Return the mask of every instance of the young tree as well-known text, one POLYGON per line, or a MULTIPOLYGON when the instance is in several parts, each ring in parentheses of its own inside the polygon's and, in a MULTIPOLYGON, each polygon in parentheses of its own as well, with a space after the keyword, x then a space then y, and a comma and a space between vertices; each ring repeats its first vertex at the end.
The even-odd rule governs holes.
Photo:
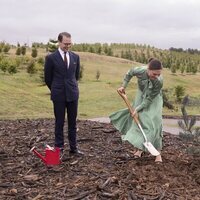
POLYGON ((200 127, 194 128, 194 126, 196 123, 196 116, 188 116, 186 109, 186 105, 187 106, 189 102, 189 98, 188 95, 183 98, 181 109, 183 117, 183 120, 179 120, 178 123, 179 127, 182 129, 179 133, 180 138, 181 138, 186 141, 190 141, 191 145, 188 147, 187 148, 187 153, 189 153, 193 155, 200 155, 200 127))
POLYGON ((107 56, 108 55, 109 56, 113 56, 113 52, 111 48, 108 48, 107 56))
POLYGON ((10 45, 9 44, 5 44, 3 50, 4 53, 8 53, 10 49, 10 45))
POLYGON ((171 68, 171 71, 174 75, 176 72, 176 68, 175 64, 172 64, 170 70, 171 68))
POLYGON ((6 59, 2 59, 0 63, 0 68, 5 74, 7 70, 8 70, 9 66, 9 64, 10 64, 8 59, 4 58, 6 59))
POLYGON ((77 80, 82 80, 83 76, 84 66, 82 63, 80 66, 79 79, 77 80))
POLYGON ((53 39, 49 39, 49 41, 47 45, 47 48, 50 53, 51 51, 51 53, 56 51, 58 47, 57 48, 58 44, 58 41, 53 39))
POLYGON ((13 74, 17 73, 17 66, 13 63, 9 66, 8 71, 9 74, 13 74))
POLYGON ((16 55, 20 55, 21 53, 21 48, 19 46, 16 51, 16 55))
POLYGON ((97 70, 96 75, 96 80, 98 81, 100 77, 100 72, 101 71, 97 70))
POLYGON ((22 46, 21 49, 21 54, 24 55, 26 54, 26 46, 22 46))
POLYGON ((185 94, 185 88, 183 86, 179 85, 175 86, 175 92, 174 93, 176 97, 177 102, 181 103, 179 102, 181 102, 183 97, 185 94))
POLYGON ((36 48, 32 48, 32 51, 31 56, 34 58, 36 58, 38 53, 36 48))
POLYGON ((182 74, 185 72, 185 66, 183 64, 180 69, 182 74))
POLYGON ((36 73, 37 71, 36 64, 35 66, 35 61, 33 60, 28 64, 27 69, 27 73, 29 73, 31 75, 36 73))

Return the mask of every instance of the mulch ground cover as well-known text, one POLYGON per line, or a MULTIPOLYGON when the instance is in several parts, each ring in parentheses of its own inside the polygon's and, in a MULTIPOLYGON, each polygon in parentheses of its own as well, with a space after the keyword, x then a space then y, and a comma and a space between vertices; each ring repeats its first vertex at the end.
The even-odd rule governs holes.
POLYGON ((165 132, 163 140, 164 146, 162 154, 164 163, 154 164, 154 157, 146 153, 142 158, 135 159, 133 156, 135 150, 129 143, 121 141, 120 133, 110 124, 87 121, 78 121, 78 140, 79 148, 86 154, 81 157, 72 156, 68 154, 67 135, 65 131, 66 144, 65 154, 66 160, 59 165, 52 167, 48 167, 37 157, 29 150, 34 146, 39 152, 43 153, 45 144, 53 145, 54 133, 54 119, 40 119, 36 120, 28 120, 0 121, 0 200, 22 200, 26 199, 37 200, 77 200, 81 199, 86 200, 102 200, 106 199, 127 200, 200 200, 200 157, 187 154, 186 150, 191 144, 181 140, 179 137, 165 132))

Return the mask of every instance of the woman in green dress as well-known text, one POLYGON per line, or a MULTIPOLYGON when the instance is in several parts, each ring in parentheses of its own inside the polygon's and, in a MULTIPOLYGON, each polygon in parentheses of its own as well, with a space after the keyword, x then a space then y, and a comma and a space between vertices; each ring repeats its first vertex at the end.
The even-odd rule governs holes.
MULTIPOLYGON (((162 148, 162 110, 163 104, 162 93, 163 79, 161 75, 162 69, 162 65, 160 61, 151 57, 147 66, 143 66, 130 69, 125 76, 123 82, 122 86, 118 89, 121 93, 125 93, 125 89, 133 76, 137 77, 138 83, 138 88, 135 99, 132 105, 135 111, 132 115, 137 115, 140 121, 142 127, 147 137, 147 140, 152 143, 155 148, 160 152, 162 148)), ((122 134, 122 140, 130 142, 138 150, 134 153, 134 157, 141 157, 143 152, 147 151, 143 144, 144 142, 144 138, 141 132, 136 123, 134 123, 133 119, 128 109, 123 109, 118 111, 111 114, 110 119, 115 128, 119 130, 122 134)), ((155 162, 162 162, 161 154, 155 157, 155 162)))

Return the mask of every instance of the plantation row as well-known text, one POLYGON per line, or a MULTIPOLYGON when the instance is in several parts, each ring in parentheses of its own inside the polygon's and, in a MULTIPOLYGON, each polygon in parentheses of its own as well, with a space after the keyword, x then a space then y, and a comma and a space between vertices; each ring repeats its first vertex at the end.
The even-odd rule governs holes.
POLYGON ((76 44, 72 47, 74 51, 79 51, 95 53, 100 54, 104 54, 109 56, 113 56, 123 58, 137 62, 147 64, 150 57, 154 57, 160 59, 162 62, 164 67, 170 69, 172 73, 176 73, 178 69, 182 74, 185 73, 192 73, 194 74, 200 71, 200 60, 199 56, 200 52, 196 50, 192 51, 190 48, 188 51, 183 51, 179 52, 174 48, 170 48, 170 50, 163 50, 148 46, 144 45, 126 44, 103 44, 98 43, 94 44, 76 44))
MULTIPOLYGON (((170 69, 172 73, 176 73, 178 71, 183 74, 184 73, 190 73, 195 74, 200 71, 200 56, 199 58, 200 51, 191 49, 185 50, 181 49, 171 48, 168 50, 163 50, 149 46, 145 45, 131 44, 121 44, 111 43, 110 45, 106 43, 103 44, 99 43, 91 44, 84 43, 80 44, 75 44, 71 47, 73 51, 82 52, 86 52, 95 53, 101 55, 113 56, 127 59, 133 61, 146 64, 151 56, 160 59, 162 62, 164 67, 170 69)), ((52 52, 56 50, 57 46, 57 41, 49 39, 48 44, 37 43, 33 43, 31 55, 35 59, 38 55, 37 48, 43 48, 47 52, 52 52)), ((16 48, 15 54, 19 56, 20 55, 26 55, 26 50, 27 46, 25 45, 21 46, 21 48, 19 43, 16 48)), ((0 52, 8 53, 11 47, 12 46, 6 43, 2 42, 0 44, 0 52)), ((16 70, 12 70, 8 67, 8 71, 12 73, 16 70)), ((3 71, 5 70, 3 67, 3 71)))
MULTIPOLYGON (((126 44, 121 44, 111 43, 110 45, 106 43, 103 44, 99 43, 91 44, 84 43, 80 44, 75 44, 71 47, 73 51, 94 53, 102 55, 113 56, 122 58, 141 63, 148 63, 149 57, 154 57, 160 59, 162 62, 164 67, 170 69, 172 73, 176 73, 178 69, 182 73, 192 73, 194 74, 200 71, 200 59, 199 57, 200 51, 191 49, 185 50, 181 49, 171 48, 168 50, 163 50, 152 47, 148 45, 126 44)), ((57 41, 51 39, 47 46, 47 48, 51 53, 56 49, 56 45, 57 41)))

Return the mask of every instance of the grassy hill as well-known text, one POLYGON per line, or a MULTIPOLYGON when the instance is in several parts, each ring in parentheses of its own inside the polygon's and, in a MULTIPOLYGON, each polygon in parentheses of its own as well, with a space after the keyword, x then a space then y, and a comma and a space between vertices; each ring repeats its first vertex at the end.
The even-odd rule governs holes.
MULTIPOLYGON (((79 83, 80 92, 79 111, 78 119, 86 119, 96 117, 107 116, 112 112, 124 107, 125 107, 124 103, 117 93, 116 90, 121 84, 124 74, 133 66, 138 66, 142 64, 119 58, 101 55, 85 52, 77 52, 80 56, 84 69, 82 79, 79 83), (100 72, 100 78, 97 82, 96 75, 98 69, 100 72)), ((13 75, 5 74, 0 71, 0 119, 38 118, 48 118, 53 117, 52 101, 50 101, 49 92, 46 86, 43 85, 40 81, 39 74, 35 74, 31 76, 22 68, 18 73, 13 75)), ((199 72, 195 75, 182 75, 177 73, 174 75, 168 69, 164 69, 163 75, 164 77, 164 88, 170 89, 171 98, 173 98, 173 88, 177 85, 181 85, 186 89, 186 93, 194 97, 200 97, 200 89, 199 72)), ((133 79, 126 91, 131 101, 134 97, 137 86, 136 85, 136 79, 133 79)), ((189 107, 188 110, 188 114, 200 114, 200 108, 197 107, 193 108, 189 107)), ((172 111, 165 109, 163 114, 170 115, 180 115, 180 108, 176 111, 172 111)), ((46 54, 43 51, 41 55, 46 54)))

